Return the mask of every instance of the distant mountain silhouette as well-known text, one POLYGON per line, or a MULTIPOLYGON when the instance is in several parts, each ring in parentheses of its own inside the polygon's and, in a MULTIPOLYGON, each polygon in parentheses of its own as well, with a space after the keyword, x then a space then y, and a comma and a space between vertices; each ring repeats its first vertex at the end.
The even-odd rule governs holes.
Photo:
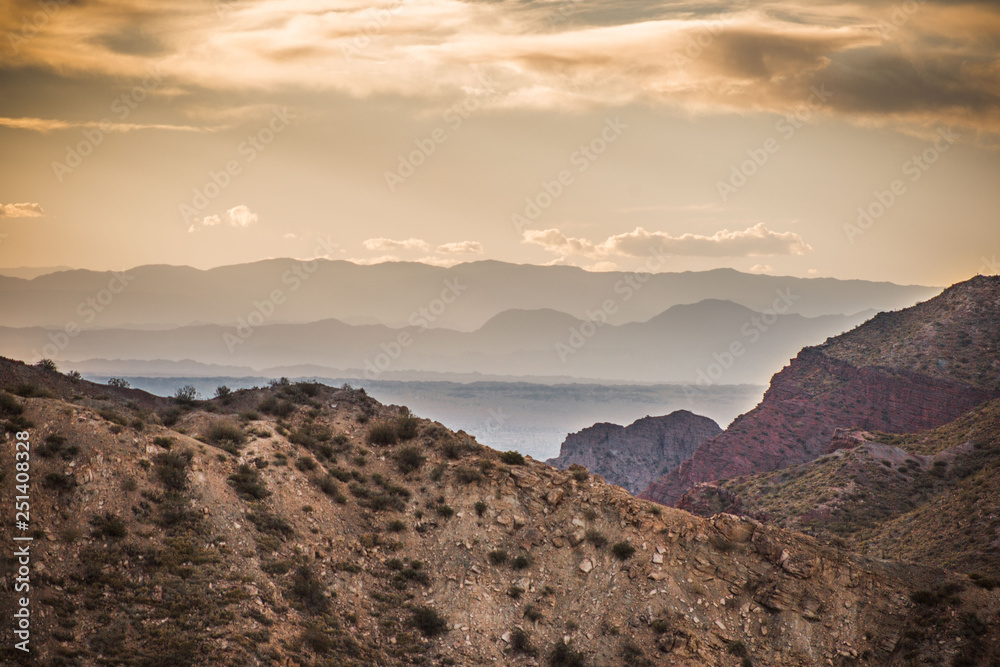
POLYGON ((722 298, 759 312, 771 306, 779 290, 790 290, 795 299, 787 312, 810 316, 902 308, 938 293, 937 288, 859 281, 782 277, 741 273, 730 269, 649 275, 640 283, 631 274, 619 272, 588 272, 575 267, 519 265, 493 261, 472 262, 447 268, 404 262, 363 266, 344 261, 273 259, 200 271, 186 266, 147 265, 129 269, 117 279, 113 273, 82 270, 59 271, 30 279, 0 276, 0 301, 5 303, 0 324, 16 327, 39 326, 64 327, 69 321, 85 327, 215 324, 235 325, 240 318, 262 317, 269 323, 301 323, 332 319, 358 324, 418 325, 421 319, 429 326, 472 331, 503 311, 553 309, 583 320, 612 304, 605 316, 614 324, 648 320, 675 305, 722 298), (97 306, 88 306, 88 299, 97 299, 97 306))
POLYGON ((116 328, 84 330, 71 338, 39 327, 0 329, 0 354, 31 359, 43 357, 74 361, 103 359, 184 361, 251 368, 255 372, 271 367, 308 366, 360 374, 374 380, 386 373, 477 373, 496 376, 560 376, 624 382, 708 382, 724 384, 761 384, 799 349, 849 329, 865 318, 866 314, 809 318, 796 314, 759 313, 729 301, 711 300, 700 303, 674 306, 647 321, 615 325, 581 319, 550 309, 504 311, 473 332, 417 326, 351 325, 335 319, 299 324, 285 323, 243 327, 206 324, 155 330, 116 328))

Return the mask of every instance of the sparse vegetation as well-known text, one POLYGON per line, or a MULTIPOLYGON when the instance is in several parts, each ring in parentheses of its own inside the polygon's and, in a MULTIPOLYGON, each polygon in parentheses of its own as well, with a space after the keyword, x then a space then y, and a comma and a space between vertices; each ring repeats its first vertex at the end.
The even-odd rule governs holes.
POLYGON ((612 545, 611 552, 617 559, 624 561, 630 559, 634 554, 636 550, 635 547, 626 541, 620 541, 612 545))
POLYGON ((499 455, 501 462, 508 465, 525 465, 525 460, 522 454, 511 449, 510 451, 502 452, 499 455))
POLYGON ((247 464, 241 464, 236 472, 229 476, 228 480, 230 484, 240 496, 251 499, 260 500, 268 497, 270 493, 267 489, 263 479, 256 468, 247 464))

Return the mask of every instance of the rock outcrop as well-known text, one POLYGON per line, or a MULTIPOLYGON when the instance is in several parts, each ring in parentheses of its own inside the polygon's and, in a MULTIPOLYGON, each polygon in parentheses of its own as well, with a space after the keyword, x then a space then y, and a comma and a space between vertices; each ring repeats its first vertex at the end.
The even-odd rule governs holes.
POLYGON ((856 428, 894 433, 910 433, 940 426, 1000 394, 1000 277, 978 277, 947 289, 936 298, 903 311, 881 315, 855 329, 815 347, 806 348, 774 377, 759 406, 736 419, 721 435, 702 444, 688 461, 649 486, 639 497, 673 506, 693 484, 770 471, 812 460, 826 451, 837 428, 856 428), (917 336, 919 345, 914 345, 907 336, 917 336))
POLYGON ((561 446, 559 456, 545 462, 564 470, 573 464, 585 466, 590 472, 601 475, 605 480, 636 494, 644 489, 652 482, 687 460, 703 442, 721 433, 721 429, 713 420, 681 409, 664 416, 642 418, 625 427, 609 423, 599 423, 575 433, 569 434, 561 446))

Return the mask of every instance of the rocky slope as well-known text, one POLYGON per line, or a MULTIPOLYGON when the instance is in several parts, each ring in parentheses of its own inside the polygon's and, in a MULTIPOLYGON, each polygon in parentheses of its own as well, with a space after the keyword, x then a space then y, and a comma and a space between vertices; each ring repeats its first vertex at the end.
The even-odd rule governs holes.
POLYGON ((908 560, 985 576, 1000 585, 1000 399, 989 403, 944 426, 919 434, 893 435, 858 431, 838 432, 829 454, 809 463, 774 472, 691 487, 677 506, 705 515, 723 511, 748 515, 775 525, 802 531, 877 557, 908 560))
POLYGON ((942 425, 982 403, 1000 395, 1000 277, 977 277, 949 288, 929 301, 896 313, 883 313, 852 331, 804 350, 774 377, 759 406, 738 418, 719 436, 703 444, 687 462, 649 486, 640 496, 668 505, 676 503, 692 484, 769 471, 813 460, 827 449, 836 428, 858 428, 896 433, 914 432, 942 425))
MULTIPOLYGON (((0 383, 17 394, 0 393, 0 416, 9 446, 14 432, 28 432, 31 443, 30 529, 31 545, 32 648, 37 665, 495 665, 817 665, 994 664, 999 657, 1000 592, 965 586, 948 572, 869 560, 795 533, 727 515, 706 519, 641 501, 579 469, 571 473, 482 447, 467 436, 377 403, 360 391, 304 383, 241 391, 209 402, 180 402, 68 380, 53 372, 1 361, 0 383)), ((0 487, 8 500, 13 492, 13 446, 3 447, 0 487)), ((15 661, 9 622, 3 625, 2 661, 15 661)), ((4 550, 3 587, 11 588, 14 559, 4 550)), ((0 613, 10 620, 12 597, 4 596, 0 613)))
POLYGON ((700 444, 721 432, 720 427, 711 419, 681 409, 667 415, 640 419, 625 427, 609 423, 599 423, 575 433, 569 434, 561 446, 559 456, 545 462, 563 470, 574 464, 582 466, 613 484, 623 487, 631 493, 637 494, 659 477, 667 473, 689 458, 700 444))

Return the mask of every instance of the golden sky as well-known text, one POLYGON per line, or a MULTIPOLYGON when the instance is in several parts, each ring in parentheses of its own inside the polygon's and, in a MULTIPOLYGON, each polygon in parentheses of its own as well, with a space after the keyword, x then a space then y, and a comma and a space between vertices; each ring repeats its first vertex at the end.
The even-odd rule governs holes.
POLYGON ((747 271, 944 285, 980 272, 996 273, 1000 248, 1000 6, 994 2, 655 2, 578 0, 467 2, 452 0, 188 0, 166 3, 149 0, 14 0, 0 5, 0 267, 71 265, 102 270, 158 262, 206 267, 278 256, 325 256, 362 262, 412 260, 444 265, 484 259, 577 265, 594 270, 641 270, 652 256, 669 255, 668 271, 729 267, 747 271))

